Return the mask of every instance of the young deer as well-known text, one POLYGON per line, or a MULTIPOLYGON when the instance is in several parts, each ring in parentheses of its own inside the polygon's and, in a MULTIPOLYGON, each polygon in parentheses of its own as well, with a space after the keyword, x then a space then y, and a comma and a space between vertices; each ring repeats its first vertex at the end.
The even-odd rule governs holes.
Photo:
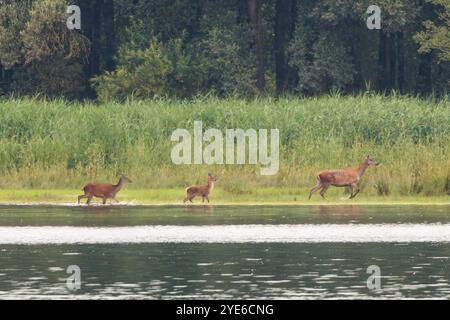
POLYGON ((118 183, 116 185, 110 184, 100 184, 90 183, 84 186, 82 190, 84 191, 84 195, 78 195, 78 205, 81 199, 87 198, 87 204, 89 205, 93 197, 103 198, 103 204, 105 204, 107 199, 109 198, 113 199, 117 202, 119 202, 115 197, 117 193, 121 190, 122 187, 125 182, 133 182, 129 178, 122 174, 120 174, 118 183))
POLYGON ((309 195, 309 200, 313 193, 321 189, 320 194, 324 199, 324 195, 330 185, 338 187, 348 187, 350 192, 350 199, 354 198, 358 194, 360 190, 357 184, 365 172, 368 167, 372 165, 376 166, 380 164, 369 155, 367 155, 364 159, 362 163, 357 167, 333 170, 326 170, 322 171, 317 174, 317 181, 316 185, 312 188, 309 195), (353 193, 354 188, 357 190, 353 193))
POLYGON ((196 196, 202 196, 202 201, 203 203, 205 199, 205 197, 209 204, 209 201, 210 203, 209 197, 214 187, 214 183, 217 179, 213 177, 209 172, 208 175, 208 185, 191 186, 187 188, 186 189, 186 198, 183 200, 184 204, 187 200, 188 201, 192 202, 192 199, 196 196))

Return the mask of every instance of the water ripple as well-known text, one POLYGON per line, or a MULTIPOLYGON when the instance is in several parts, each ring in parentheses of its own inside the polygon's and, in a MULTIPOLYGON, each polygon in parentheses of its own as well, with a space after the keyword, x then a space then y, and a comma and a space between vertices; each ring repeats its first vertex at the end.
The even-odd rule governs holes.
POLYGON ((153 226, 113 227, 85 227, 63 226, 21 227, 0 227, 0 244, 65 244, 128 243, 310 243, 335 242, 450 242, 450 224, 327 224, 269 225, 255 224, 253 225, 226 225, 192 226, 159 225, 153 226))

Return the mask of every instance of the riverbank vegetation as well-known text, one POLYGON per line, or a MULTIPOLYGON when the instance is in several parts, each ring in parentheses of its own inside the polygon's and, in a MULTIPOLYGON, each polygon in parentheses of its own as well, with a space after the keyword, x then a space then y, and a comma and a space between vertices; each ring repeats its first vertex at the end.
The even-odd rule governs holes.
MULTIPOLYGON (((208 171, 218 177, 216 197, 225 201, 271 201, 276 194, 282 199, 293 190, 305 192, 314 185, 316 172, 323 169, 356 166, 370 153, 382 165, 368 170, 361 183, 364 197, 448 197, 450 187, 449 136, 449 2, 440 0, 410 2, 403 0, 377 2, 382 14, 381 29, 373 29, 367 23, 368 18, 378 18, 367 10, 371 3, 367 1, 305 1, 291 0, 263 1, 229 1, 53 0, 21 1, 0 0, 0 190, 78 190, 89 181, 115 182, 117 172, 124 172, 135 181, 127 190, 183 190, 187 185, 205 183, 208 171), (195 120, 202 121, 203 129, 280 129, 280 168, 276 175, 262 176, 257 165, 174 165, 171 160, 171 133, 178 128, 192 129, 195 120)), ((330 190, 329 197, 338 197, 343 190, 330 190)))
MULTIPOLYGON (((449 113, 450 103, 448 99, 425 99, 403 96, 366 93, 356 96, 329 95, 319 98, 302 98, 294 97, 253 99, 202 97, 189 100, 154 99, 105 104, 69 102, 62 99, 52 100, 21 98, 0 100, 0 170, 2 177, 0 184, 1 189, 68 189, 79 190, 88 181, 116 182, 116 173, 124 172, 135 182, 126 188, 130 190, 159 189, 182 190, 190 184, 206 183, 207 172, 212 172, 218 177, 216 194, 213 198, 220 198, 220 189, 228 195, 250 200, 259 198, 257 189, 273 190, 273 194, 284 193, 278 189, 306 190, 314 185, 316 171, 358 165, 366 154, 370 154, 382 164, 368 169, 361 183, 364 195, 376 197, 415 196, 447 196, 450 189, 450 130, 449 113), (280 129, 280 169, 277 175, 262 176, 257 165, 174 165, 169 155, 175 143, 170 140, 171 133, 179 127, 192 131, 194 120, 203 120, 203 131, 209 128, 280 129)), ((344 189, 331 190, 329 197, 343 193, 344 189)))
MULTIPOLYGON (((245 206, 272 205, 312 206, 321 205, 344 206, 359 205, 429 205, 450 206, 450 201, 448 195, 426 195, 422 194, 412 195, 399 195, 379 196, 370 192, 361 193, 353 199, 349 200, 347 195, 343 195, 343 189, 331 189, 327 192, 325 200, 318 196, 308 200, 309 188, 291 188, 257 187, 246 193, 236 193, 225 189, 221 187, 217 187, 210 198, 210 203, 202 203, 200 198, 193 199, 194 203, 183 204, 184 188, 177 188, 139 189, 126 187, 117 195, 118 203, 108 201, 106 205, 120 206, 149 205, 191 206, 208 208, 212 206, 225 205, 241 205, 245 206)), ((82 194, 81 189, 0 189, 0 205, 6 205, 10 204, 17 205, 59 205, 66 206, 77 205, 77 195, 82 194)), ((91 205, 102 205, 100 198, 93 198, 91 205)), ((80 204, 85 206, 85 200, 80 204)))

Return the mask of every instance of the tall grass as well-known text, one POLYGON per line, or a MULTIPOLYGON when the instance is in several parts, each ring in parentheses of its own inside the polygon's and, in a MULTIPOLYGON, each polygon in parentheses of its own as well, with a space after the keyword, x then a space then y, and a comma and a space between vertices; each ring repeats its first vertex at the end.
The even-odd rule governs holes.
POLYGON ((146 101, 133 101, 98 105, 94 103, 70 103, 63 100, 17 99, 0 100, 0 188, 77 188, 89 180, 111 181, 119 170, 125 172, 135 180, 133 188, 160 188, 183 187, 191 183, 204 182, 207 171, 214 171, 220 178, 220 186, 234 193, 251 192, 254 187, 307 187, 313 185, 315 173, 321 169, 357 165, 365 154, 371 153, 383 165, 368 171, 363 183, 366 192, 385 196, 391 194, 412 194, 441 195, 449 192, 450 162, 449 158, 450 136, 449 100, 422 99, 411 97, 373 95, 368 94, 357 96, 343 96, 335 95, 318 98, 303 98, 289 97, 276 99, 262 98, 249 101, 238 99, 221 99, 206 97, 183 101, 166 99, 146 101), (194 120, 202 120, 204 129, 211 127, 223 130, 227 128, 278 128, 280 132, 280 172, 273 176, 260 176, 258 167, 247 165, 224 165, 220 166, 194 165, 172 165, 170 151, 174 144, 170 139, 172 131, 180 127, 192 131, 194 120))

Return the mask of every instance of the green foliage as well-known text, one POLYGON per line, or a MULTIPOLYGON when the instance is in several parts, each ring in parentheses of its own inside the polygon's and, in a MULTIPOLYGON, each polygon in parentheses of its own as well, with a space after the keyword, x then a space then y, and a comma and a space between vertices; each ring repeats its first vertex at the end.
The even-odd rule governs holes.
POLYGON ((0 62, 5 68, 14 70, 12 90, 18 94, 33 95, 39 93, 51 97, 63 95, 69 98, 75 98, 85 90, 82 67, 82 62, 86 60, 89 52, 89 41, 77 31, 70 31, 66 25, 66 11, 68 3, 66 0, 39 0, 28 3, 19 1, 4 1, 0 7, 0 62))
POLYGON ((236 95, 249 96, 255 95, 257 91, 253 77, 254 71, 254 66, 249 58, 242 54, 242 48, 235 42, 234 37, 235 36, 232 32, 213 27, 201 43, 202 53, 202 63, 196 67, 205 68, 205 72, 208 76, 206 87, 207 91, 211 91, 220 96, 226 96, 232 94, 236 95))
POLYGON ((381 8, 381 32, 389 34, 405 31, 405 26, 414 24, 419 14, 421 5, 416 2, 407 0, 380 0, 375 3, 369 0, 364 0, 362 1, 358 1, 354 3, 354 9, 361 17, 364 22, 367 16, 366 11, 370 5, 375 4, 381 8))
POLYGON ((290 65, 296 69, 298 73, 298 81, 297 90, 303 93, 316 94, 337 90, 343 90, 352 84, 355 71, 347 48, 344 47, 342 43, 338 42, 332 34, 324 33, 317 38, 311 39, 305 39, 306 37, 299 28, 290 45, 290 50, 291 54, 290 61, 290 65))
POLYGON ((142 49, 142 40, 138 33, 136 41, 131 41, 135 45, 120 47, 117 62, 117 68, 112 72, 108 72, 93 79, 93 83, 100 101, 117 100, 123 100, 130 96, 138 98, 150 98, 158 96, 190 97, 201 93, 212 92, 219 96, 225 96, 235 94, 248 96, 257 93, 252 78, 253 66, 246 59, 241 56, 242 52, 231 32, 214 27, 208 33, 197 45, 184 45, 182 39, 172 39, 165 43, 153 37, 149 45, 142 49))
POLYGON ((294 68, 298 76, 297 91, 308 94, 318 94, 333 91, 344 91, 353 84, 356 71, 352 55, 350 53, 350 41, 345 35, 349 30, 349 22, 355 19, 351 1, 330 1, 326 0, 318 2, 308 1, 299 3, 296 28, 288 49, 290 66, 294 68))
POLYGON ((48 97, 57 97, 62 95, 70 99, 81 97, 85 89, 82 66, 80 63, 70 59, 68 60, 61 56, 52 55, 50 58, 43 58, 28 65, 16 69, 13 76, 12 90, 15 94, 22 95, 32 95, 40 93, 48 97))
POLYGON ((0 0, 0 63, 7 69, 9 69, 23 60, 21 52, 23 47, 21 36, 21 32, 29 17, 27 4, 23 2, 12 1, 8 0, 0 0))
POLYGON ((34 1, 30 12, 30 16, 25 28, 21 33, 24 44, 24 55, 26 64, 35 61, 39 61, 45 58, 56 56, 62 56, 67 59, 74 58, 86 59, 89 51, 89 41, 79 33, 68 29, 66 25, 66 21, 67 17, 66 12, 69 2, 65 0, 41 0, 39 1, 34 1))
POLYGON ((450 62, 450 2, 446 0, 433 0, 432 2, 436 5, 441 7, 442 9, 439 15, 440 24, 438 26, 435 22, 428 20, 423 23, 425 30, 416 34, 415 39, 420 45, 419 53, 427 53, 433 50, 437 51, 439 61, 444 62, 450 62))
POLYGON ((371 153, 382 165, 370 169, 364 179, 366 184, 365 193, 376 195, 409 194, 413 193, 443 195, 448 191, 448 177, 450 170, 450 125, 448 120, 449 100, 436 101, 397 96, 367 95, 342 98, 338 95, 306 99, 290 98, 245 100, 236 98, 223 99, 198 97, 190 101, 159 99, 121 103, 95 104, 68 103, 63 100, 46 101, 34 99, 0 100, 0 170, 3 185, 18 187, 78 188, 89 179, 111 180, 117 171, 123 171, 132 177, 139 177, 133 185, 138 188, 160 188, 185 186, 187 182, 197 181, 209 171, 215 172, 220 178, 220 187, 230 191, 237 190, 236 181, 240 181, 239 191, 251 190, 255 187, 284 187, 311 188, 318 170, 358 165, 365 154, 371 153), (228 128, 278 128, 280 132, 280 172, 274 176, 261 176, 257 167, 228 165, 217 166, 173 165, 169 155, 174 144, 169 139, 175 128, 193 129, 193 121, 197 119, 203 121, 203 128, 217 128, 221 130, 228 128))
POLYGON ((164 90, 166 87, 168 74, 171 72, 171 66, 165 50, 160 42, 154 38, 146 49, 128 49, 122 48, 119 52, 119 63, 116 70, 112 72, 106 72, 105 74, 93 79, 94 85, 97 89, 98 98, 102 101, 107 101, 113 99, 122 100, 131 95, 140 98, 148 98, 164 94, 164 90))
POLYGON ((374 89, 382 91, 398 90, 403 93, 444 94, 448 91, 449 65, 449 2, 445 0, 410 1, 406 0, 380 0, 374 3, 369 0, 319 0, 285 1, 258 1, 262 43, 257 60, 255 38, 251 27, 247 1, 191 0, 148 0, 74 1, 82 9, 82 30, 69 31, 66 26, 68 0, 0 0, 0 83, 2 94, 61 96, 72 98, 94 97, 96 91, 101 101, 117 99, 121 101, 134 95, 142 98, 165 96, 186 98, 207 94, 212 94, 222 97, 233 95, 252 97, 259 93, 255 86, 257 72, 266 82, 264 93, 271 95, 274 91, 316 95, 337 91, 344 93, 364 92, 366 83, 374 84, 374 89), (381 31, 366 28, 367 9, 372 3, 381 7, 381 31), (433 55, 419 55, 430 51, 433 55))

